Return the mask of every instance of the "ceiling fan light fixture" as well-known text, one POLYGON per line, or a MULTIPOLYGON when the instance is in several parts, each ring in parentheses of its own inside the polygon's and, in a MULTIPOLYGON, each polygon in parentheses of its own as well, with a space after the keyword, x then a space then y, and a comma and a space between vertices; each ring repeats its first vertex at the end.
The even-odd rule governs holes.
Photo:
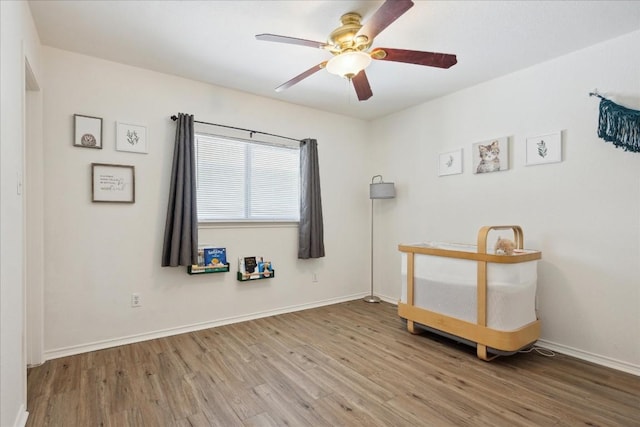
POLYGON ((361 71, 367 67, 371 62, 371 58, 369 54, 361 51, 348 51, 333 57, 327 62, 326 67, 327 71, 333 74, 350 79, 357 75, 361 71))

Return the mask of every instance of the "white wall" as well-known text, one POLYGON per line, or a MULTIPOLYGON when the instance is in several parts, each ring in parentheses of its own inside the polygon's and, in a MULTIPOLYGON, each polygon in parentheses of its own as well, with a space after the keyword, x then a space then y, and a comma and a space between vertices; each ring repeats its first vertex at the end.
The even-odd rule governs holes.
POLYGON ((375 148, 371 171, 385 170, 385 179, 396 182, 398 198, 378 204, 378 232, 376 290, 395 301, 400 295, 398 244, 432 240, 475 243, 477 230, 484 225, 518 224, 523 227, 526 247, 541 250, 543 258, 539 264, 538 307, 544 344, 581 357, 640 374, 640 154, 617 149, 597 137, 598 99, 587 94, 595 88, 615 101, 632 108, 640 109, 640 31, 471 88, 388 117, 372 124, 371 133, 375 148), (476 175, 472 174, 471 144, 501 136, 510 136, 510 169, 504 172, 476 175), (538 166, 525 166, 524 147, 526 137, 562 130, 564 149, 564 162, 538 166), (464 173, 460 175, 437 177, 437 154, 464 147, 464 173))
MULTIPOLYGON (((48 358, 175 332, 363 296, 369 288, 369 203, 367 188, 371 175, 382 173, 387 181, 396 181, 398 198, 376 202, 376 292, 394 302, 400 296, 398 243, 425 240, 474 242, 480 225, 517 223, 524 227, 526 247, 543 250, 543 259, 539 267, 539 314, 543 323, 542 342, 575 355, 638 373, 640 351, 638 347, 640 255, 640 155, 619 151, 595 136, 599 100, 586 95, 595 87, 630 107, 640 108, 639 58, 631 56, 640 36, 636 33, 460 92, 371 123, 359 121, 183 79, 50 48, 43 48, 44 81, 45 279, 45 351, 48 358), (194 113, 197 119, 298 137, 315 137, 319 140, 327 257, 316 261, 296 261, 296 227, 207 228, 200 231, 200 241, 227 247, 231 257, 258 253, 273 260, 278 277, 249 284, 236 282, 234 265, 231 273, 192 277, 182 269, 159 268, 175 125, 168 117, 178 112, 194 113), (90 203, 90 162, 128 164, 136 166, 136 203, 129 206, 90 203), (499 136, 511 137, 511 170, 483 175, 471 175, 470 144, 499 136), (524 167, 524 137, 563 130, 565 160, 559 164, 524 167), (72 147, 73 113, 104 118, 104 150, 72 147), (147 125, 150 142, 149 154, 115 152, 115 122, 120 120, 147 125), (436 177, 437 153, 460 147, 465 149, 465 174, 440 178, 436 177), (130 309, 130 293, 142 293, 143 308, 130 309), (311 283, 311 273, 319 273, 320 283, 311 283)), ((215 133, 226 133, 220 128, 202 128, 215 133)))
MULTIPOLYGON (((142 338, 363 296, 368 289, 367 224, 360 220, 368 215, 367 182, 362 154, 365 147, 366 123, 364 122, 167 75, 50 48, 43 48, 46 94, 44 103, 45 255, 45 351, 48 358, 142 338), (297 227, 264 227, 208 228, 200 231, 200 242, 226 247, 230 258, 256 254, 271 260, 276 270, 276 278, 243 284, 236 280, 234 262, 231 273, 189 276, 184 268, 160 268, 160 263, 176 124, 168 118, 177 112, 193 113, 196 119, 299 138, 313 137, 318 140, 323 198, 326 257, 318 260, 297 261, 297 227), (135 165, 136 201, 131 205, 91 203, 90 164, 94 162, 135 165), (73 113, 103 117, 103 150, 72 147, 73 113), (148 126, 149 154, 115 152, 115 121, 125 121, 148 126), (131 292, 141 293, 144 307, 130 308, 131 292), (313 272, 318 273, 319 283, 312 283, 313 272)), ((213 133, 240 136, 216 127, 199 127, 213 133)))
POLYGON ((24 258, 25 214, 22 188, 19 195, 17 189, 24 181, 25 123, 25 61, 28 60, 36 80, 40 74, 40 44, 27 3, 2 1, 0 5, 0 88, 1 97, 0 116, 0 281, 0 426, 23 425, 26 420, 26 382, 24 258))

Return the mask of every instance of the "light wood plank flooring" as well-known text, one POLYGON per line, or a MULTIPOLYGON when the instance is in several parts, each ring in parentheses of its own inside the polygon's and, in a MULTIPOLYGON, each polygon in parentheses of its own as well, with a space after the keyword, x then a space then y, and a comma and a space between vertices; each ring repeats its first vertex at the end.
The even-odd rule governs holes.
POLYGON ((415 336, 408 333, 393 304, 354 301, 53 360, 28 371, 28 426, 372 426, 640 426, 640 378, 561 355, 552 358, 533 353, 523 353, 486 362, 478 360, 472 348, 428 333, 415 336))

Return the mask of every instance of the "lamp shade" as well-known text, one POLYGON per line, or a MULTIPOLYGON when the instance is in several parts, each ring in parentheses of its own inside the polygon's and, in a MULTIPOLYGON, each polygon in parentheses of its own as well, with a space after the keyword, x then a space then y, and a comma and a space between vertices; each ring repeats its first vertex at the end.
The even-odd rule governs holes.
POLYGON ((327 72, 351 79, 371 63, 371 57, 366 53, 358 51, 353 51, 349 52, 345 52, 330 59, 326 65, 327 72))
POLYGON ((394 183, 382 182, 378 183, 370 183, 370 199, 389 199, 395 197, 395 190, 394 183))

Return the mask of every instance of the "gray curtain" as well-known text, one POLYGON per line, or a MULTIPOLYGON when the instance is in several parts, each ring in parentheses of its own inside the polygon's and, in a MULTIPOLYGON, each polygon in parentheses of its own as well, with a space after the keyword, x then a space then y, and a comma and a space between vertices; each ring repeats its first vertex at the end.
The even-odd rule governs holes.
POLYGON ((317 148, 317 141, 314 139, 306 139, 301 141, 300 150, 300 207, 299 240, 298 259, 320 258, 325 256, 323 236, 323 221, 320 186, 319 167, 317 148))
POLYGON ((196 196, 195 159, 194 146, 194 116, 180 113, 177 122, 172 171, 171 176, 169 200, 165 228, 164 243, 162 257, 162 266, 173 266, 197 264, 198 230, 196 196))

